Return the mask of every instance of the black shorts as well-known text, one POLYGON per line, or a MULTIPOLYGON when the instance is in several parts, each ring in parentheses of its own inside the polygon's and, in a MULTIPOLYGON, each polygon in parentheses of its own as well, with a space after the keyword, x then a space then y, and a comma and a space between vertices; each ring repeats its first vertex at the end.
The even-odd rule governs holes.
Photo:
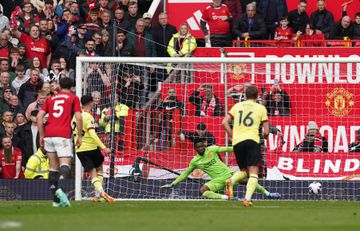
POLYGON ((77 152, 77 155, 80 160, 81 163, 85 170, 85 171, 89 171, 94 168, 98 168, 103 163, 104 159, 104 158, 99 149, 100 148, 93 150, 89 151, 77 152))
POLYGON ((262 160, 261 149, 260 144, 259 144, 252 140, 246 140, 236 144, 234 147, 234 152, 236 157, 237 163, 240 168, 240 169, 244 169, 250 166, 259 166, 259 168, 262 164, 262 160))

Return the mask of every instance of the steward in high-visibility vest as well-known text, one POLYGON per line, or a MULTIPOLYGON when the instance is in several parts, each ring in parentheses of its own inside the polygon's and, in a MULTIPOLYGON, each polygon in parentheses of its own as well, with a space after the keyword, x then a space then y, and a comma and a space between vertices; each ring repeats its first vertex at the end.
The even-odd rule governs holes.
POLYGON ((42 148, 39 148, 36 153, 31 156, 28 161, 26 165, 25 173, 24 174, 26 179, 35 179, 39 178, 48 179, 49 169, 49 161, 47 156, 47 152, 42 148))
MULTIPOLYGON (((115 107, 115 122, 114 127, 115 131, 113 132, 117 133, 121 132, 124 128, 123 129, 124 124, 124 120, 123 122, 124 117, 128 116, 128 112, 129 108, 127 105, 123 104, 117 104, 115 107), (122 127, 122 128, 119 127, 123 126, 122 127)), ((99 121, 100 126, 102 126, 105 128, 105 132, 106 134, 110 133, 111 127, 111 118, 112 112, 111 107, 107 107, 109 108, 104 108, 101 113, 101 117, 99 121)))

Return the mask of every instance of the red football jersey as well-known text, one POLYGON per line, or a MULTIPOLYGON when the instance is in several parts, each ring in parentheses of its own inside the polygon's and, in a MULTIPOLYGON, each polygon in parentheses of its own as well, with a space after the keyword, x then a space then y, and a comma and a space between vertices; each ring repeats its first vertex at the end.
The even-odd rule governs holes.
POLYGON ((231 26, 229 21, 228 20, 224 21, 217 17, 222 16, 232 17, 228 7, 224 4, 217 8, 215 8, 211 5, 206 8, 202 13, 202 20, 208 23, 210 34, 217 34, 222 35, 229 34, 230 32, 231 26))
POLYGON ((290 40, 296 35, 293 32, 292 28, 288 27, 286 29, 280 28, 282 27, 277 27, 275 31, 275 37, 280 37, 282 41, 283 40, 290 40))
POLYGON ((70 92, 61 91, 61 92, 47 98, 47 99, 41 109, 47 113, 48 113, 48 117, 45 128, 45 137, 59 137, 70 138, 72 133, 71 128, 71 123, 73 116, 75 112, 81 112, 81 108, 79 99, 77 96, 70 92))
POLYGON ((50 52, 50 47, 47 40, 45 38, 41 38, 35 42, 29 35, 22 33, 19 40, 20 42, 25 44, 26 46, 26 52, 28 56, 28 57, 31 61, 34 57, 38 57, 42 68, 47 68, 47 57, 50 52))
MULTIPOLYGON (((21 162, 22 160, 22 155, 21 150, 15 147, 13 149, 13 155, 11 160, 10 163, 6 163, 5 158, 3 153, 3 149, 0 150, 0 158, 2 171, 2 175, 1 173, 3 179, 14 179, 14 178, 16 175, 16 162, 21 162)), ((20 171, 19 178, 23 178, 23 175, 20 171)))
POLYGON ((281 40, 276 40, 278 41, 277 46, 288 47, 292 46, 293 42, 291 41, 284 41, 287 40, 292 40, 292 38, 296 35, 293 32, 292 28, 288 27, 286 29, 280 28, 282 27, 277 27, 275 31, 275 38, 279 38, 281 40))

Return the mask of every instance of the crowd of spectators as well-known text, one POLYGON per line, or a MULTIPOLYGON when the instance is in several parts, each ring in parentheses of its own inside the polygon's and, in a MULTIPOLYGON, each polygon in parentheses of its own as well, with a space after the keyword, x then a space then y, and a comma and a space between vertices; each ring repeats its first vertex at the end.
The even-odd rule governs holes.
MULTIPOLYGON (((333 12, 326 10, 326 0, 317 0, 317 9, 309 14, 306 11, 308 4, 307 0, 300 0, 296 9, 288 11, 286 0, 275 0, 239 1, 241 4, 229 0, 225 1, 217 0, 213 0, 213 3, 203 11, 203 15, 200 22, 202 30, 205 36, 205 41, 213 46, 231 46, 231 41, 235 39, 244 40, 295 40, 300 41, 309 39, 314 40, 335 39, 333 40, 354 39, 360 39, 360 11, 352 19, 346 12, 348 5, 343 3, 342 17, 337 23, 334 19, 333 12), (306 31, 308 25, 312 31, 306 31), (227 5, 231 6, 230 10, 227 5), (317 36, 310 37, 314 34, 317 36)), ((312 47, 322 45, 325 43, 311 43, 312 47)), ((288 43, 277 43, 276 46, 288 46, 288 43)), ((307 46, 311 46, 308 42, 307 46)))
MULTIPOLYGON (((15 160, 17 166, 20 161, 24 171, 29 158, 36 152, 42 159, 47 154, 40 150, 35 116, 48 96, 58 91, 58 80, 63 77, 75 78, 75 61, 77 56, 93 57, 98 56, 169 57, 187 57, 198 47, 198 39, 192 36, 186 24, 176 25, 179 29, 168 23, 168 14, 160 13, 156 18, 147 12, 152 1, 146 0, 8 0, 0 2, 0 112, 2 119, 0 126, 0 136, 2 143, 2 150, 6 155, 1 154, 2 161, 15 160), (16 155, 12 158, 7 151, 16 146, 16 155)), ((317 0, 318 9, 309 16, 306 12, 307 1, 300 0, 297 9, 289 12, 285 0, 234 1, 228 0, 214 0, 203 12, 200 24, 205 36, 205 41, 212 46, 231 46, 232 39, 274 39, 278 40, 299 39, 342 39, 346 37, 353 39, 360 39, 360 13, 356 14, 354 19, 347 15, 345 5, 343 17, 336 23, 332 13, 326 10, 326 1, 317 0)), ((127 109, 143 107, 160 82, 164 81, 172 70, 173 63, 166 68, 156 71, 154 67, 135 68, 122 66, 123 72, 113 83, 113 65, 93 63, 88 67, 84 76, 84 88, 93 95, 95 103, 93 113, 98 129, 107 133, 109 122, 109 116, 113 113, 110 104, 111 87, 116 86, 116 97, 115 113, 118 121, 122 121, 122 117, 127 115, 127 109)), ((204 83, 188 99, 196 108, 196 116, 224 116, 223 105, 215 94, 212 86, 204 83)), ((278 88, 264 99, 270 115, 290 115, 290 101, 285 91, 278 88)), ((170 94, 162 103, 161 108, 178 107, 183 110, 170 94)), ((16 170, 13 177, 22 177, 23 173, 16 170)), ((309 41, 308 46, 323 44, 309 41)), ((121 124, 116 132, 122 136, 121 124)), ((118 146, 123 147, 123 143, 119 142, 118 146)))

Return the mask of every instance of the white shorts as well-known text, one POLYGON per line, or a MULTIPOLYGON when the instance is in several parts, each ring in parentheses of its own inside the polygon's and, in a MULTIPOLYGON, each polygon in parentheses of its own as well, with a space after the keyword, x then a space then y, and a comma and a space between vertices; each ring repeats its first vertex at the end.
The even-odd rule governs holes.
POLYGON ((44 138, 44 141, 45 149, 47 152, 56 153, 59 158, 62 157, 73 157, 73 144, 71 139, 70 138, 56 137, 46 137, 48 138, 44 138))

